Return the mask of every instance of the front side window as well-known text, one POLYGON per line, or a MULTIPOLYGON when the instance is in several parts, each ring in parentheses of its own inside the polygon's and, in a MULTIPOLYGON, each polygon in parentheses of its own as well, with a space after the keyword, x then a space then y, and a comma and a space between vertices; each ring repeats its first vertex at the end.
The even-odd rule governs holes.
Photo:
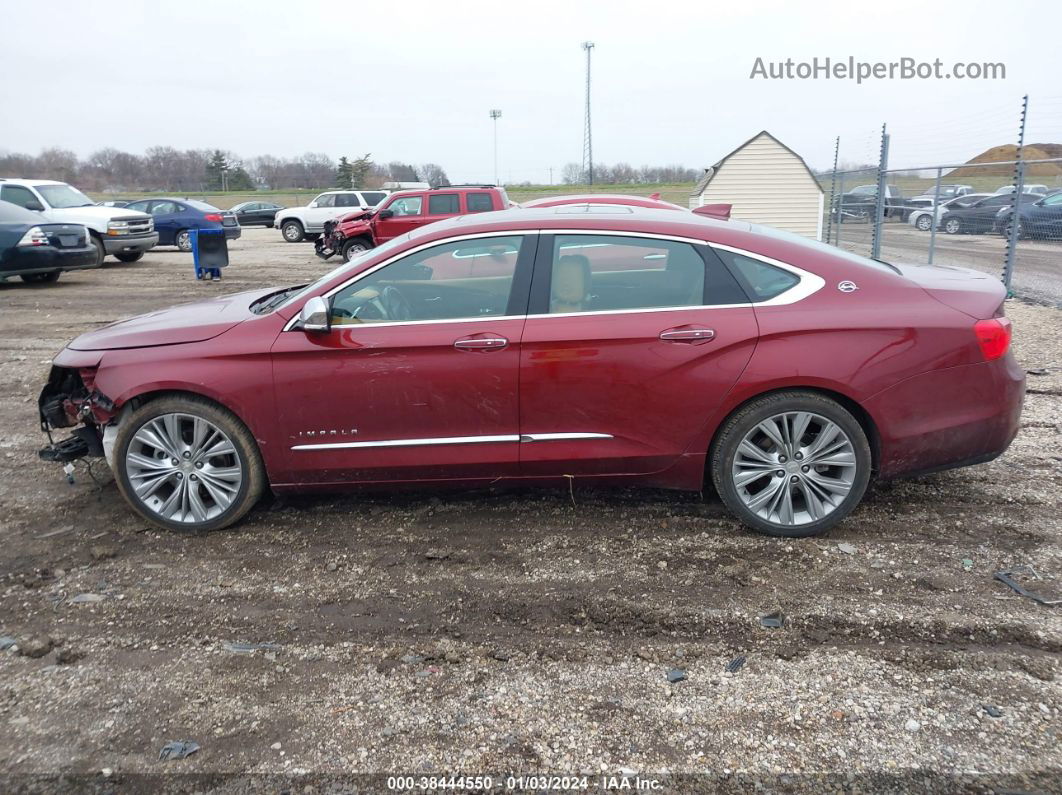
POLYGON ((550 280, 549 314, 556 314, 693 306, 704 305, 705 264, 699 253, 688 243, 655 239, 600 235, 557 235, 554 239, 550 280))
POLYGON ((392 211, 395 216, 412 216, 419 215, 422 207, 423 199, 421 196, 411 196, 399 198, 393 201, 388 208, 392 211))
POLYGON ((445 243, 404 257, 349 285, 334 296, 331 311, 333 325, 343 325, 411 321, 451 320, 506 315, 523 236, 504 236, 445 243))
POLYGON ((455 214, 459 213, 459 198, 457 194, 433 194, 429 196, 428 215, 440 215, 455 214))
POLYGON ((27 187, 12 185, 4 185, 0 190, 0 199, 23 208, 27 208, 31 205, 39 205, 40 203, 36 196, 27 187))
POLYGON ((336 194, 321 194, 315 201, 318 208, 330 208, 336 206, 336 194))
POLYGON ((491 195, 487 193, 470 193, 466 195, 467 213, 488 212, 494 210, 491 195))

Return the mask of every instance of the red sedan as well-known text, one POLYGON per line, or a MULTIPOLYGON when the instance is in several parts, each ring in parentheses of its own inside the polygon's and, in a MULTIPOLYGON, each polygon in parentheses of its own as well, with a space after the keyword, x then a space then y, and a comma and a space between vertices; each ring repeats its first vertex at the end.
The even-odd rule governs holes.
POLYGON ((222 528, 243 516, 268 488, 275 492, 348 488, 357 484, 464 483, 637 483, 697 492, 709 479, 735 516, 754 529, 774 535, 803 536, 824 532, 856 508, 870 481, 984 462, 1002 454, 1018 431, 1025 376, 1009 351, 1011 326, 1003 314, 1004 289, 997 280, 965 269, 888 265, 765 227, 637 206, 565 206, 519 209, 443 221, 370 250, 310 285, 231 295, 142 316, 81 335, 57 356, 39 405, 45 430, 75 426, 75 436, 41 451, 58 462, 84 454, 106 455, 123 495, 140 514, 165 528, 222 528))

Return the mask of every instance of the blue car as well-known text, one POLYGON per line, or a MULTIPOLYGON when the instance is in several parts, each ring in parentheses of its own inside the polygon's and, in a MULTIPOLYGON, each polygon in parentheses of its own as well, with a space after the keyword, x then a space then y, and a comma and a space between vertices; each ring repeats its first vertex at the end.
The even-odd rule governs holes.
POLYGON ((231 212, 221 210, 207 203, 196 200, 172 198, 154 198, 132 202, 126 209, 137 210, 150 214, 153 218, 156 231, 159 235, 159 245, 173 245, 186 252, 192 251, 189 229, 224 229, 226 239, 231 240, 241 237, 242 231, 235 215, 231 212))

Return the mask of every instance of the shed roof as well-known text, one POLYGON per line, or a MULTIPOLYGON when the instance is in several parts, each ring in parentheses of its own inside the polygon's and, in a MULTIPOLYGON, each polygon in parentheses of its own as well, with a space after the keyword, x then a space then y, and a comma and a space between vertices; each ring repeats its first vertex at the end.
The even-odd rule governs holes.
POLYGON ((768 137, 799 160, 821 193, 823 190, 814 174, 807 165, 803 158, 767 131, 763 129, 726 155, 712 166, 706 169, 704 174, 697 182, 690 196, 698 196, 703 192, 725 162, 735 154, 743 149, 759 137, 764 136, 768 137))

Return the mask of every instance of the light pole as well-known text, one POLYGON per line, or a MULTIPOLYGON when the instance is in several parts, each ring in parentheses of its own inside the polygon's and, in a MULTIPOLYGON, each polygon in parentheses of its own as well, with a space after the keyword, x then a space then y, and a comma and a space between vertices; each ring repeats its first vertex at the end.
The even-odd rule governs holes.
POLYGON ((591 127, 591 52, 595 45, 592 41, 584 41, 582 47, 586 53, 586 97, 585 116, 583 158, 584 171, 587 175, 589 185, 593 185, 592 132, 591 127))
POLYGON ((493 121, 494 147, 494 165, 495 185, 499 185, 498 170, 498 154, 497 131, 497 121, 502 115, 502 111, 499 109, 491 109, 489 113, 490 117, 493 121))

